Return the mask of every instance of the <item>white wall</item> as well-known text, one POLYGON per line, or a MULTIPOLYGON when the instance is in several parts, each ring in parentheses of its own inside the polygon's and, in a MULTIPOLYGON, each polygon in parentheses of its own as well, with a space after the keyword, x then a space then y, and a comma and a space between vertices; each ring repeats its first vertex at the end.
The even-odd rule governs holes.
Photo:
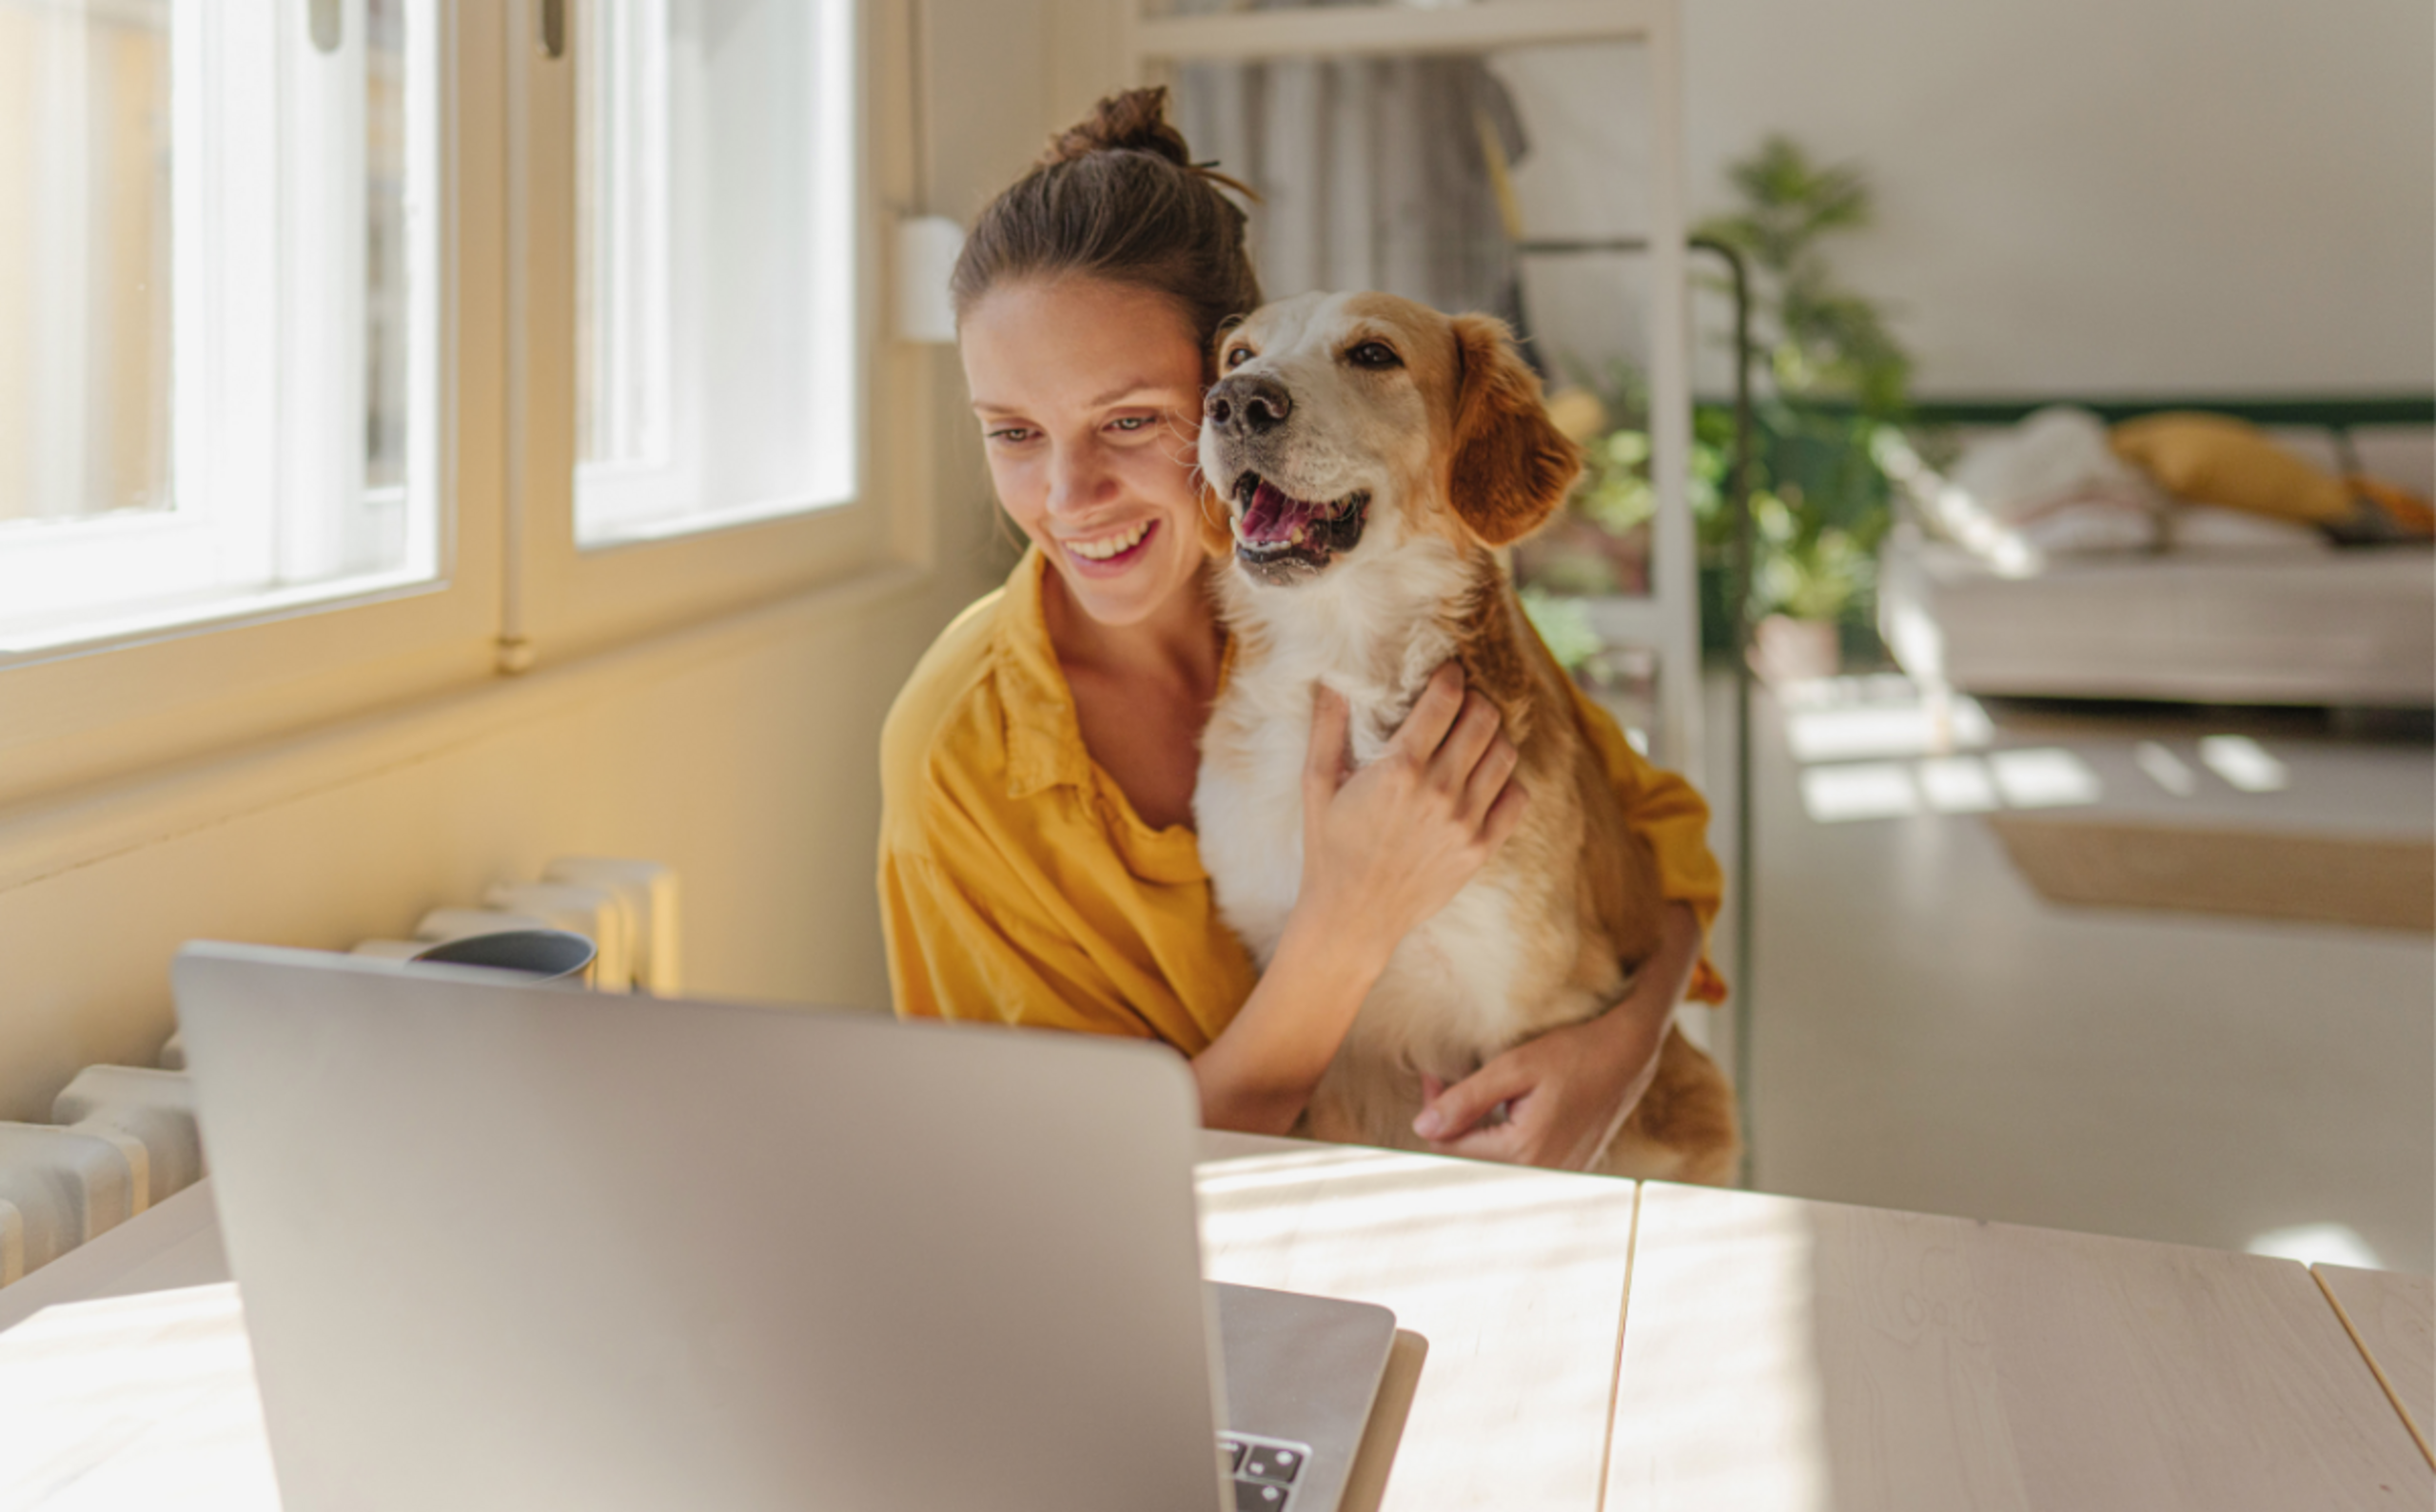
MULTIPOLYGON (((1876 187, 1877 223, 1836 245, 1835 262, 1851 285, 1886 304, 1919 360, 1923 394, 2323 393, 2426 389, 2436 383, 2436 10, 2424 0, 1686 0, 1687 160, 1696 215, 1730 208, 1721 170, 1773 129, 1787 132, 1823 160, 1862 164, 1876 187)), ((1537 138, 1522 184, 1536 234, 1616 233, 1637 228, 1617 167, 1640 150, 1613 53, 1518 55, 1505 65, 1537 138)), ((1583 346, 1633 344, 1620 269, 1582 266, 1534 275, 1541 331, 1583 346)))
MULTIPOLYGON (((0 1120, 45 1120, 55 1090, 87 1063, 148 1063, 172 1026, 167 967, 179 942, 204 936, 342 950, 362 937, 400 935, 430 906, 474 901, 494 878, 528 878, 558 854, 636 854, 675 864, 685 887, 687 986, 708 993, 885 1007, 886 987, 875 898, 878 725, 905 675, 947 618, 994 583, 1007 564, 953 352, 933 353, 939 458, 936 559, 929 572, 884 594, 831 594, 782 603, 580 662, 136 778, 67 800, 0 813, 0 1120)), ((928 207, 966 216, 1029 161, 1048 129, 1046 68, 1006 70, 1010 47, 1042 49, 1035 8, 1010 0, 929 0, 933 119, 914 143, 929 169, 928 207)))

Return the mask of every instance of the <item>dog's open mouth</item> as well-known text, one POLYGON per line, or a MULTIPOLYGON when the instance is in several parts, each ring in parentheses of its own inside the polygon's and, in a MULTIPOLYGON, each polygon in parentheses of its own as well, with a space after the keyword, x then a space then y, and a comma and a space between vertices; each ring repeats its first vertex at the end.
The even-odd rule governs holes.
POLYGON ((1328 503, 1299 501, 1248 470, 1239 477, 1234 494, 1239 510, 1235 522, 1236 557, 1247 570, 1269 583, 1288 583, 1325 569, 1335 554, 1350 550, 1359 540, 1365 523, 1369 494, 1359 491, 1328 503))

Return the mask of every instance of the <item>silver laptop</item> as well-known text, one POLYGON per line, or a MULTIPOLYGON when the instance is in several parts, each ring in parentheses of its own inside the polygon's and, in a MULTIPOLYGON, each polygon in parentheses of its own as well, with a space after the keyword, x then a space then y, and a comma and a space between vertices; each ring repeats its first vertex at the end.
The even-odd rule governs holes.
POLYGON ((1267 1507, 1311 1512, 1335 1509, 1390 1350, 1393 1315, 1365 1305, 1202 1285, 1192 1178, 1197 1104, 1189 1070, 1168 1051, 1103 1038, 894 1022, 860 1014, 592 993, 464 968, 394 966, 318 953, 198 943, 179 953, 175 988, 229 1260, 243 1292, 282 1500, 288 1512, 384 1508, 1056 1509, 1071 1512, 1267 1507))

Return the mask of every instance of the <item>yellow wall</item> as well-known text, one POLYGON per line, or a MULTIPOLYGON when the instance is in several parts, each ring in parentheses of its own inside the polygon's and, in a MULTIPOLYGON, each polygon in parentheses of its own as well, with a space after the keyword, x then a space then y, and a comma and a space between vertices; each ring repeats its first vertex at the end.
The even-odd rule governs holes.
MULTIPOLYGON (((0 893, 0 1118, 47 1118, 49 1096, 86 1063, 148 1063, 170 1028, 167 963, 182 939, 208 936, 330 949, 405 933, 427 907, 474 902, 494 878, 530 879, 557 854, 635 854, 675 864, 684 883, 688 986, 709 993, 886 1005, 873 890, 876 728, 898 683, 939 623, 990 583, 977 554, 918 591, 872 607, 780 609, 693 638, 445 700, 338 734, 339 751, 274 746, 225 766, 167 778, 206 804, 198 816, 175 812, 149 841, 0 893), (253 790, 265 763, 277 771, 271 800, 211 815, 209 794, 253 790)), ((149 803, 157 794, 134 791, 114 801, 149 803)))

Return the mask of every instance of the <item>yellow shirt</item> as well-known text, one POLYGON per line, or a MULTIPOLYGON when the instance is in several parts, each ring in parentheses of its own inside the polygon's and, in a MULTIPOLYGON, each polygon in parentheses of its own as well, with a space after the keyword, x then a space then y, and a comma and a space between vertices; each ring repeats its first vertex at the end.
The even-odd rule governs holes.
MULTIPOLYGON (((1258 975, 1247 953, 1218 914, 1190 828, 1150 829, 1084 746, 1071 692, 1049 638, 1040 599, 1045 559, 1030 551, 1002 589, 974 603, 942 633, 900 692, 883 732, 879 887, 894 1004, 900 1015, 978 1020, 1158 1038, 1191 1055, 1206 1048, 1239 1011, 1258 975)), ((1576 696, 1633 828, 1653 846, 1666 896, 1693 906, 1705 933, 1721 897, 1721 874, 1704 840, 1708 806, 1687 782, 1640 759, 1601 709, 1576 696)), ((1720 1001, 1725 986, 1704 958, 1691 987, 1693 997, 1720 1001)))

